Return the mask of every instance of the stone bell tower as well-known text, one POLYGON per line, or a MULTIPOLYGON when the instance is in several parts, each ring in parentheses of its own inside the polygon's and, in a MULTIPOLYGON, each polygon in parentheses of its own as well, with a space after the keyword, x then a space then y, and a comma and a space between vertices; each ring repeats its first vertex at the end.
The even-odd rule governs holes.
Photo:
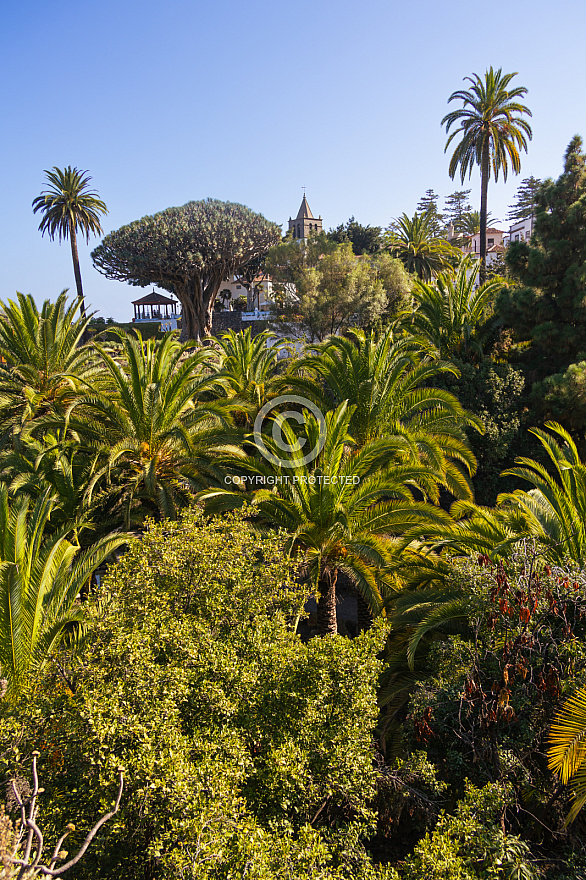
POLYGON ((315 218, 312 213, 307 201, 305 194, 304 194, 302 202, 296 218, 294 220, 289 218, 288 230, 292 232, 293 239, 304 239, 308 238, 312 235, 322 231, 322 217, 315 218))

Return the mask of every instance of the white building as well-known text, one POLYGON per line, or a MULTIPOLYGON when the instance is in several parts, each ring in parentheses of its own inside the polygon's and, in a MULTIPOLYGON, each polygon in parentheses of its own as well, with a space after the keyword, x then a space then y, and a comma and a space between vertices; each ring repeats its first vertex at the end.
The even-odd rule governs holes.
MULTIPOLYGON (((506 237, 506 233, 502 230, 492 227, 486 229, 486 264, 487 268, 501 255, 505 253, 506 237)), ((465 245, 461 249, 463 253, 478 259, 480 258, 480 233, 477 233, 468 239, 465 245)))
POLYGON ((266 275, 261 275, 255 278, 248 289, 236 274, 230 279, 223 282, 215 302, 222 304, 224 310, 233 310, 235 300, 242 296, 246 296, 246 310, 268 312, 272 304, 272 293, 273 287, 271 278, 266 275))
POLYGON ((529 240, 533 234, 535 222, 535 216, 531 215, 530 217, 516 222, 510 228, 505 244, 507 245, 512 242, 529 240))

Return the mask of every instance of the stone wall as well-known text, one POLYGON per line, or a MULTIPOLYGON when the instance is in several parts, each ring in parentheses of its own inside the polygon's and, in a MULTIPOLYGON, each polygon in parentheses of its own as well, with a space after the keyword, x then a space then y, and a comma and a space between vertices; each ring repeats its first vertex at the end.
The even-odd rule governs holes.
POLYGON ((267 321, 263 320, 257 321, 243 321, 240 312, 236 311, 223 311, 221 312, 214 312, 212 324, 212 335, 218 337, 230 330, 237 332, 245 330, 250 326, 252 329, 252 335, 255 336, 267 328, 267 321))

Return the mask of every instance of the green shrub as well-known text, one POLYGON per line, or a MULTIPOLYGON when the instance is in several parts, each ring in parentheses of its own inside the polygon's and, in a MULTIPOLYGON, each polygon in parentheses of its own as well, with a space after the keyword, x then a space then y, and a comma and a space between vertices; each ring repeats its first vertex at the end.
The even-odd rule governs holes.
POLYGON ((403 877, 407 880, 476 880, 480 878, 498 878, 504 880, 535 880, 539 875, 530 861, 531 851, 529 845, 517 837, 503 833, 499 825, 499 819, 503 812, 509 794, 500 784, 492 783, 480 789, 467 785, 464 799, 459 802, 454 815, 441 814, 435 829, 418 843, 413 854, 404 864, 403 877))
POLYGON ((88 647, 77 665, 65 666, 75 692, 48 675, 13 714, 5 713, 0 724, 0 751, 6 773, 26 773, 32 749, 41 751, 40 774, 46 789, 43 825, 50 833, 73 819, 81 834, 112 796, 118 766, 125 770, 126 787, 119 815, 102 829, 75 876, 81 878, 257 878, 377 878, 361 841, 371 832, 375 817, 370 805, 374 789, 372 733, 377 715, 375 691, 382 634, 377 627, 358 639, 324 638, 303 645, 293 628, 305 598, 289 572, 279 536, 260 538, 239 514, 207 522, 199 510, 191 510, 180 521, 152 525, 142 540, 135 542, 107 578, 108 599, 93 608, 88 647))

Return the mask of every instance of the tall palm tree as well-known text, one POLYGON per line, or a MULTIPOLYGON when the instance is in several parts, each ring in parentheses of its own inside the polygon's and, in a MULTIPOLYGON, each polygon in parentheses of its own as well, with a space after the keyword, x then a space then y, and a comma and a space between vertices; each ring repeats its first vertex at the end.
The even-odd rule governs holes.
POLYGON ((502 286, 502 282, 496 278, 477 287, 476 283, 480 267, 477 261, 465 256, 460 262, 456 272, 446 272, 439 275, 434 282, 428 283, 416 280, 411 291, 418 305, 411 322, 414 332, 426 339, 436 348, 440 356, 447 360, 473 353, 482 356, 480 327, 487 321, 489 308, 502 286))
POLYGON ((32 296, 17 293, 18 302, 0 303, 0 353, 6 363, 0 366, 0 436, 31 424, 38 417, 51 413, 64 413, 84 385, 96 379, 96 364, 91 349, 80 345, 89 320, 79 316, 80 300, 68 303, 65 290, 55 302, 45 301, 39 310, 32 296))
MULTIPOLYGON (((250 457, 234 466, 235 474, 249 474, 257 486, 263 479, 268 487, 247 491, 208 489, 198 495, 210 512, 226 510, 250 503, 261 525, 284 529, 288 534, 287 551, 301 561, 318 597, 318 629, 321 634, 336 634, 336 584, 339 572, 345 572, 374 615, 383 609, 385 570, 391 560, 395 543, 392 536, 403 534, 408 529, 424 529, 427 523, 446 523, 449 518, 441 509, 414 497, 437 499, 437 487, 440 477, 429 467, 418 464, 404 464, 400 458, 401 442, 395 438, 374 440, 355 451, 348 431, 353 409, 345 403, 327 413, 325 444, 316 459, 308 464, 288 421, 281 423, 282 434, 293 451, 284 464, 282 448, 267 435, 263 441, 274 456, 275 465, 250 457)), ((313 447, 321 430, 316 419, 306 414, 307 447, 313 447)))
POLYGON ((101 235, 103 231, 100 224, 100 216, 108 213, 105 203, 98 196, 97 192, 89 189, 90 176, 87 172, 68 166, 62 170, 56 167, 49 171, 44 172, 50 186, 34 199, 32 204, 34 213, 42 211, 42 219, 39 228, 43 235, 46 231, 52 240, 57 236, 60 240, 69 238, 71 246, 72 256, 77 293, 81 303, 81 312, 85 319, 86 315, 77 244, 77 231, 89 241, 90 234, 101 235))
POLYGON ((65 633, 78 634, 84 622, 83 610, 76 602, 77 595, 93 573, 112 552, 128 540, 128 535, 109 535, 82 553, 64 532, 47 535, 47 527, 56 501, 47 493, 32 504, 28 496, 21 496, 15 501, 9 501, 7 487, 0 484, 0 665, 2 677, 7 680, 9 692, 17 691, 28 676, 40 670, 51 657, 65 633))
POLYGON ((527 141, 532 138, 532 129, 523 114, 532 116, 530 109, 515 99, 524 97, 528 89, 522 86, 507 88, 517 73, 502 74, 502 67, 495 71, 491 66, 482 79, 477 73, 464 79, 472 84, 469 90, 454 91, 447 102, 458 100, 464 102, 461 107, 446 114, 441 124, 446 126, 446 134, 456 123, 460 126, 449 135, 446 145, 445 152, 456 136, 461 135, 461 139, 455 149, 450 161, 449 174, 453 180, 459 167, 463 184, 467 173, 471 175, 474 165, 479 165, 481 177, 480 240, 481 282, 486 278, 486 240, 488 183, 492 173, 497 181, 501 170, 505 181, 508 175, 509 163, 515 174, 519 174, 521 166, 519 150, 527 150, 527 141))
POLYGON ((415 213, 412 219, 404 212, 393 224, 389 230, 387 239, 390 253, 402 261, 408 271, 417 275, 420 279, 429 280, 437 273, 448 267, 458 253, 445 239, 436 235, 432 227, 431 215, 415 213))
POLYGON ((456 366, 425 355, 426 341, 414 336, 395 338, 395 329, 391 327, 379 336, 359 330, 351 330, 346 337, 334 337, 314 347, 309 355, 295 362, 287 379, 290 388, 314 401, 324 411, 345 401, 353 408, 350 424, 350 433, 358 445, 383 437, 402 437, 404 457, 428 465, 444 475, 445 485, 455 497, 472 498, 469 476, 475 472, 476 462, 464 429, 470 425, 482 431, 481 421, 464 410, 455 396, 444 390, 433 387, 433 379, 445 372, 458 373, 456 366))
POLYGON ((190 499, 192 489, 199 490, 220 477, 215 462, 220 454, 238 452, 238 436, 230 427, 230 416, 221 402, 199 402, 198 397, 210 390, 212 380, 204 371, 213 353, 208 349, 201 349, 193 356, 186 355, 190 343, 181 345, 171 332, 159 341, 152 339, 144 341, 138 331, 135 336, 116 329, 122 348, 114 354, 98 343, 94 345, 106 377, 101 392, 89 391, 74 402, 67 416, 67 425, 88 447, 97 450, 104 464, 90 481, 90 497, 95 489, 107 491, 119 501, 126 528, 130 525, 134 512, 175 518, 178 506, 190 499))

